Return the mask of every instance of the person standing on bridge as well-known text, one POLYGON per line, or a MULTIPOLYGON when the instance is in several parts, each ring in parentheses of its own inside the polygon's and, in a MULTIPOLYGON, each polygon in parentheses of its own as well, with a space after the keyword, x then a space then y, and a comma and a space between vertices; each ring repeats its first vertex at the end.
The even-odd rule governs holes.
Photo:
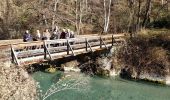
POLYGON ((65 38, 68 39, 70 38, 70 33, 71 35, 70 31, 71 33, 70 29, 67 29, 66 36, 65 38))
POLYGON ((42 41, 43 40, 50 40, 51 35, 48 29, 46 29, 43 33, 42 41))
POLYGON ((66 37, 66 31, 67 30, 63 29, 60 36, 60 39, 65 39, 66 37))
POLYGON ((23 42, 25 42, 32 41, 32 37, 30 33, 29 34, 29 30, 26 30, 23 36, 23 42))
POLYGON ((60 34, 58 26, 56 26, 51 37, 52 40, 59 39, 60 39, 60 34))
MULTIPOLYGON (((70 38, 75 38, 74 32, 72 31, 70 31, 70 38)), ((75 44, 73 43, 75 42, 71 42, 71 45, 75 44)))
POLYGON ((70 34, 70 38, 75 38, 75 35, 73 31, 71 31, 70 34))
POLYGON ((41 34, 39 30, 37 30, 33 39, 33 41, 36 41, 41 40, 41 34))

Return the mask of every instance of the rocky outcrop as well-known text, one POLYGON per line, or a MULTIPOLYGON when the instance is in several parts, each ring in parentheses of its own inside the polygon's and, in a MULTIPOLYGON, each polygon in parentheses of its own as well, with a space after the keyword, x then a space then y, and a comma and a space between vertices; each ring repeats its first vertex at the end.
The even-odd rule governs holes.
POLYGON ((25 70, 20 67, 13 65, 12 66, 10 62, 4 62, 2 63, 1 61, 0 68, 0 77, 1 81, 0 82, 0 99, 3 100, 33 100, 37 99, 36 83, 35 82, 28 74, 25 70))
POLYGON ((167 76, 166 79, 166 84, 169 85, 170 85, 170 76, 167 76))
POLYGON ((76 60, 72 60, 74 61, 70 61, 60 65, 62 66, 60 67, 64 68, 64 71, 67 72, 71 71, 74 72, 80 72, 80 69, 78 68, 79 62, 76 60))

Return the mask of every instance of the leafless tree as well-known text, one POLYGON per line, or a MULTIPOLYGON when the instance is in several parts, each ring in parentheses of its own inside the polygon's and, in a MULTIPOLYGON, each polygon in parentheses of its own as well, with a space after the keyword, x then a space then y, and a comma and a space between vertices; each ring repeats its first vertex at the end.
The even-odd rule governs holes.
POLYGON ((107 33, 108 32, 108 28, 109 28, 109 22, 110 22, 110 15, 112 15, 110 13, 111 12, 111 3, 112 3, 112 0, 109 0, 108 8, 107 8, 107 3, 106 0, 104 0, 104 3, 103 4, 104 4, 104 33, 107 33), (107 10, 108 9, 108 10, 107 10))

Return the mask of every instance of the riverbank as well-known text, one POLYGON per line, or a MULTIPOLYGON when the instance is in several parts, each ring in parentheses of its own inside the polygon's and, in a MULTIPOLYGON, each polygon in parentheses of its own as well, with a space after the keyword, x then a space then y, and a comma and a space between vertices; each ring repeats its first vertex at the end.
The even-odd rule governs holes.
MULTIPOLYGON (((144 33, 140 34, 135 38, 127 39, 127 43, 119 47, 115 47, 110 50, 103 51, 99 52, 85 54, 74 57, 70 57, 67 59, 60 59, 56 61, 52 61, 34 65, 26 70, 21 67, 15 66, 8 62, 4 62, 1 64, 0 73, 1 80, 0 87, 1 88, 0 93, 0 98, 6 100, 10 98, 19 99, 25 99, 29 100, 32 99, 36 99, 39 94, 36 89, 38 85, 36 84, 35 80, 41 84, 39 85, 43 88, 46 87, 45 92, 53 83, 57 83, 60 80, 65 79, 65 77, 61 78, 63 73, 63 72, 58 71, 61 70, 68 73, 64 76, 72 77, 73 74, 70 74, 71 71, 78 74, 73 78, 80 77, 79 74, 85 74, 86 78, 91 80, 89 86, 89 81, 87 86, 92 87, 89 93, 94 94, 86 99, 91 99, 95 98, 96 99, 100 98, 102 94, 95 90, 110 88, 106 91, 102 91, 107 95, 104 99, 110 98, 107 91, 113 92, 114 91, 110 89, 115 89, 116 87, 111 84, 118 86, 119 83, 123 84, 119 87, 130 84, 132 79, 132 82, 137 82, 135 85, 140 86, 141 82, 147 83, 143 85, 149 84, 155 85, 165 84, 170 85, 170 48, 169 44, 170 42, 170 38, 169 33, 165 33, 147 34, 150 32, 145 31, 144 33), (34 79, 31 78, 27 72, 29 72, 33 75, 34 79), (97 89, 92 83, 97 84, 97 86, 102 88, 97 89), (102 83, 108 82, 109 80, 109 85, 102 85, 102 83), (121 78, 118 78, 118 83, 116 79, 120 74, 121 78), (128 83, 127 84, 121 83, 122 80, 128 83), (93 95, 98 95, 97 97, 93 97, 93 95), (49 67, 53 70, 48 70, 49 67), (58 72, 62 73, 62 74, 58 74, 58 72), (151 82, 145 82, 149 80, 151 82), (125 79, 131 79, 129 80, 124 80, 125 79), (116 82, 117 84, 111 83, 116 82), (90 92, 95 91, 95 93, 90 92)), ((166 92, 165 94, 161 94, 161 98, 158 99, 154 97, 149 98, 151 99, 158 100, 168 100, 169 97, 166 92)), ((128 94, 123 98, 119 97, 120 95, 109 94, 120 98, 123 100, 127 97, 131 98, 130 94, 124 92, 124 94, 128 94)), ((76 91, 73 91, 74 94, 78 93, 77 97, 71 99, 75 100, 80 95, 87 96, 76 91)), ((158 90, 154 87, 153 91, 148 92, 151 93, 155 90, 160 92, 163 89, 168 92, 165 88, 161 88, 158 90)), ((124 87, 124 89, 128 89, 130 92, 133 88, 133 84, 130 88, 124 87)), ((69 96, 65 98, 67 100, 70 96, 70 90, 66 93, 69 96)), ((141 91, 140 91, 140 94, 147 95, 141 91)), ((122 93, 123 89, 117 92, 122 93)), ((62 97, 57 94, 57 98, 62 97)), ((135 91, 139 91, 141 88, 139 88, 135 91)), ((62 92, 58 94, 63 95, 62 92)), ((142 87, 147 88, 150 86, 142 87)), ((137 96, 136 98, 140 100, 137 96)), ((62 84, 59 85, 63 86, 62 84)))
POLYGON ((34 79, 25 71, 27 70, 21 69, 23 68, 13 65, 12 65, 10 61, 5 61, 7 62, 1 62, 0 65, 0 80, 1 78, 0 83, 0 99, 3 100, 36 100, 37 98, 37 94, 36 83, 34 79))
POLYGON ((127 43, 126 48, 121 49, 118 56, 119 62, 121 64, 125 66, 120 69, 122 69, 121 72, 122 72, 121 76, 127 78, 133 78, 138 80, 139 79, 156 82, 159 83, 167 84, 169 83, 170 67, 170 31, 166 29, 159 30, 153 29, 155 30, 143 30, 139 33, 133 38, 127 38, 127 43))

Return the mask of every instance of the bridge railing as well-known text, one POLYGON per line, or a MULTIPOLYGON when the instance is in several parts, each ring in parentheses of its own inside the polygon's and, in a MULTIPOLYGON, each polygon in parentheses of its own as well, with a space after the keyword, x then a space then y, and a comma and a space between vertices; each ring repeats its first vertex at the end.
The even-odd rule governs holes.
POLYGON ((11 50, 12 62, 17 63, 15 64, 20 65, 23 63, 33 63, 33 61, 37 62, 50 59, 54 59, 58 57, 56 56, 69 55, 75 55, 75 51, 82 50, 86 51, 87 52, 94 52, 93 47, 106 48, 108 48, 108 46, 112 46, 122 41, 122 39, 120 39, 120 36, 115 36, 111 35, 109 36, 94 36, 87 38, 77 38, 65 39, 51 40, 39 41, 33 42, 29 42, 13 44, 11 46, 11 50))

